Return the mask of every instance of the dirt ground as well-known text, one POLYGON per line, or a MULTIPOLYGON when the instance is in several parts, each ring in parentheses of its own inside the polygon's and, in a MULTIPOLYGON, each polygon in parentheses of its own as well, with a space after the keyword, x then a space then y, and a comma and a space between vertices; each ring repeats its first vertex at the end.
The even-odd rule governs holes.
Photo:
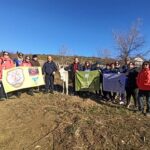
POLYGON ((20 99, 11 99, 4 101, 0 101, 0 150, 89 150, 114 149, 123 150, 127 149, 138 150, 150 150, 150 118, 137 113, 131 110, 128 110, 123 107, 109 103, 105 103, 100 100, 93 97, 86 99, 81 98, 76 96, 67 96, 60 93, 55 93, 54 95, 48 94, 37 93, 34 97, 23 94, 20 99))

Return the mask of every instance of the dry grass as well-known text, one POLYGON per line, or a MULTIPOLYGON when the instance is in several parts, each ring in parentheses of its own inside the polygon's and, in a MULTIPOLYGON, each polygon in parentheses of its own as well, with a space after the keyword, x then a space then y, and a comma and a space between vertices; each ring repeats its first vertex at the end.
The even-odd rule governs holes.
POLYGON ((140 149, 145 150, 150 148, 150 120, 144 116, 137 114, 122 107, 118 107, 114 105, 109 105, 102 103, 100 104, 90 99, 83 101, 83 99, 78 97, 67 96, 57 93, 54 95, 44 95, 41 93, 34 96, 35 97, 31 97, 25 94, 24 93, 20 99, 15 99, 1 102, 0 117, 0 149, 3 150, 48 150, 54 149, 57 150, 74 150, 79 149, 84 150, 91 149, 89 150, 102 149, 140 149))

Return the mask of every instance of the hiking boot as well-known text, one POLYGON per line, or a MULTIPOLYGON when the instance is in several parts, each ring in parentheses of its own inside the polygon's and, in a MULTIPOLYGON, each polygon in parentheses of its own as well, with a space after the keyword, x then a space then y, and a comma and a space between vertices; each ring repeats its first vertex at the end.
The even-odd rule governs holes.
POLYGON ((17 96, 11 93, 8 93, 7 95, 8 99, 15 99, 16 97, 17 96))
POLYGON ((28 95, 33 96, 34 96, 34 93, 32 92, 27 92, 28 95))
POLYGON ((134 111, 138 111, 138 107, 136 105, 133 109, 134 111))
POLYGON ((35 89, 37 90, 34 90, 34 93, 40 93, 39 89, 35 89))
POLYGON ((7 99, 5 98, 0 98, 0 101, 5 101, 7 99))
POLYGON ((50 93, 53 94, 54 94, 53 90, 50 90, 50 93))
POLYGON ((48 94, 48 91, 46 90, 42 93, 47 94, 48 94))
POLYGON ((144 111, 140 110, 136 111, 135 111, 137 115, 145 115, 144 111))
POLYGON ((21 96, 21 92, 17 92, 16 95, 19 99, 21 96))

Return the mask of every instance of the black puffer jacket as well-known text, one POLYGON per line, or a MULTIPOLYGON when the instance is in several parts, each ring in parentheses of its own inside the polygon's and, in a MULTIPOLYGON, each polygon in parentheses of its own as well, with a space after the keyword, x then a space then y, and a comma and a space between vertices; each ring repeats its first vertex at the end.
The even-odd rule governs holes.
POLYGON ((57 71, 57 67, 55 63, 52 61, 50 62, 46 62, 43 66, 42 71, 43 75, 45 73, 47 75, 52 75, 53 72, 57 71))
POLYGON ((134 89, 137 88, 136 80, 138 73, 138 68, 131 68, 133 69, 129 69, 127 72, 127 77, 126 84, 126 88, 130 89, 134 89))

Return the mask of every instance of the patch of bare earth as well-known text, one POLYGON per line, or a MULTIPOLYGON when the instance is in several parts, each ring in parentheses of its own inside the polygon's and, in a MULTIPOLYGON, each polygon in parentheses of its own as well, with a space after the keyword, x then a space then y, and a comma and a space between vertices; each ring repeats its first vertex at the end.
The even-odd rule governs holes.
POLYGON ((44 95, 41 93, 37 94, 33 97, 23 94, 20 99, 16 99, 0 102, 0 150, 84 150, 117 149, 122 150, 126 149, 145 150, 150 150, 150 119, 142 115, 137 114, 122 107, 118 107, 114 105, 109 105, 95 102, 90 99, 84 100, 81 98, 74 96, 68 96, 57 93, 54 95, 44 95))

